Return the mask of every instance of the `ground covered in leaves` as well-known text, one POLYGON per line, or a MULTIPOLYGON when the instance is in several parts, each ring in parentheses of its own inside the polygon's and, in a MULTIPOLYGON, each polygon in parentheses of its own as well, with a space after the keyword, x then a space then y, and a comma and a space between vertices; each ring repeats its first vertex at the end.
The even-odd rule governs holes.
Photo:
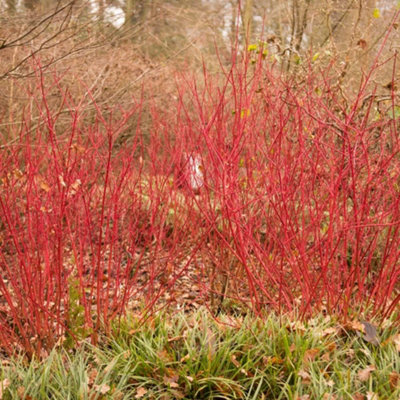
POLYGON ((112 337, 103 337, 95 347, 84 341, 78 348, 56 347, 46 358, 39 360, 35 358, 30 361, 21 356, 1 360, 0 399, 234 399, 348 399, 357 400, 400 399, 400 333, 389 320, 378 326, 372 322, 353 320, 342 324, 330 317, 321 317, 300 323, 295 315, 277 317, 272 315, 262 319, 221 315, 217 321, 207 312, 201 309, 189 314, 181 312, 174 315, 157 315, 142 323, 138 317, 131 316, 115 326, 112 337))

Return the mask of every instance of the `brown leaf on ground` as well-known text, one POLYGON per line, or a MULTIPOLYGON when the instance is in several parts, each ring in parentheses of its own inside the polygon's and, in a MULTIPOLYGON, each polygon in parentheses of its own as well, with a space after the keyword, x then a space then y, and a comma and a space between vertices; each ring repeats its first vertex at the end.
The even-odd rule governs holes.
POLYGON ((5 391, 9 386, 11 383, 9 379, 7 378, 6 378, 2 380, 0 384, 0 399, 3 399, 3 396, 5 391))
POLYGON ((99 385, 93 385, 93 389, 98 392, 102 394, 106 394, 109 390, 110 392, 110 386, 106 384, 103 384, 99 385))
POLYGON ((323 337, 328 336, 334 335, 340 332, 340 328, 338 327, 328 327, 322 331, 322 335, 323 337))
POLYGON ((173 388, 179 388, 178 379, 179 381, 179 375, 176 375, 176 374, 172 376, 164 376, 163 381, 165 385, 170 387, 173 388))
POLYGON ((284 362, 284 360, 276 356, 263 356, 262 360, 265 365, 274 364, 283 364, 284 362))
POLYGON ((357 374, 358 379, 362 382, 364 382, 368 380, 370 376, 371 372, 376 370, 375 366, 371 365, 364 369, 360 370, 357 374))
POLYGON ((324 362, 329 362, 331 358, 330 355, 330 353, 325 353, 321 356, 321 360, 326 361, 324 362))
POLYGON ((363 394, 359 393, 355 393, 355 395, 354 393, 352 397, 353 399, 354 400, 365 400, 365 396, 363 394))
POLYGON ((376 327, 368 322, 366 321, 362 321, 362 323, 364 327, 365 334, 363 337, 364 340, 375 345, 379 345, 380 343, 377 333, 376 327))
POLYGON ((89 370, 88 375, 88 383, 89 387, 92 386, 95 381, 98 374, 98 372, 96 368, 93 368, 89 370))
POLYGON ((322 398, 322 400, 335 400, 337 399, 335 395, 334 394, 326 393, 325 393, 322 398))
POLYGON ((299 370, 298 372, 298 376, 302 378, 302 382, 303 384, 307 384, 311 383, 311 377, 309 373, 307 371, 303 370, 299 370))
POLYGON ((190 359, 190 355, 188 354, 187 354, 181 358, 180 361, 181 363, 185 362, 190 359))
POLYGON ((379 400, 379 398, 377 394, 373 392, 367 392, 367 400, 379 400))
POLYGON ((398 352, 400 352, 400 334, 398 334, 393 337, 393 342, 395 345, 398 352))
POLYGON ((235 355, 233 353, 231 356, 231 362, 236 366, 234 367, 239 368, 240 364, 237 360, 235 355))
POLYGON ((22 399, 22 398, 26 398, 24 397, 25 395, 25 387, 21 386, 20 385, 17 389, 17 393, 18 397, 22 399))
POLYGON ((363 50, 365 50, 367 46, 367 44, 366 40, 362 39, 359 39, 357 43, 358 46, 363 50))
POLYGON ((147 393, 147 389, 146 389, 143 387, 139 387, 136 392, 135 399, 139 399, 143 397, 147 393))
POLYGON ((364 327, 362 323, 361 322, 357 320, 352 320, 354 321, 350 321, 345 324, 344 327, 346 330, 363 332, 364 331, 364 327))
POLYGON ((306 365, 315 360, 316 356, 320 353, 320 350, 316 348, 311 349, 307 350, 306 350, 303 357, 303 364, 306 365))
POLYGON ((389 381, 391 389, 395 389, 399 386, 400 382, 400 373, 394 372, 394 371, 389 374, 389 381))

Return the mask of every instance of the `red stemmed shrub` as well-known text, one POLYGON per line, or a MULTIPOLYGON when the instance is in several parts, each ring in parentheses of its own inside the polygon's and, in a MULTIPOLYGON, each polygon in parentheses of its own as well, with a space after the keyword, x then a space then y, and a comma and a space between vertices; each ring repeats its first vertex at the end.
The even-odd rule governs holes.
POLYGON ((137 99, 130 110, 106 110, 93 103, 95 113, 82 108, 78 98, 73 100, 57 75, 45 79, 38 67, 36 86, 29 88, 30 106, 25 109, 18 130, 8 132, 1 146, 0 241, 1 252, 0 301, 0 344, 5 352, 23 349, 29 354, 44 352, 59 342, 96 338, 100 329, 109 330, 111 321, 133 307, 151 312, 171 301, 181 302, 183 277, 212 312, 232 310, 232 305, 249 308, 258 313, 298 309, 303 316, 324 310, 346 317, 351 313, 367 311, 385 317, 394 313, 399 302, 400 215, 399 208, 400 182, 398 124, 395 92, 386 113, 375 111, 373 76, 380 66, 374 63, 351 102, 345 102, 330 66, 320 70, 311 65, 296 77, 286 78, 262 50, 262 42, 258 51, 248 52, 240 59, 234 59, 231 67, 218 76, 205 75, 199 80, 179 75, 177 79, 178 97, 167 110, 137 99), (141 118, 144 108, 153 124, 142 126, 141 118))

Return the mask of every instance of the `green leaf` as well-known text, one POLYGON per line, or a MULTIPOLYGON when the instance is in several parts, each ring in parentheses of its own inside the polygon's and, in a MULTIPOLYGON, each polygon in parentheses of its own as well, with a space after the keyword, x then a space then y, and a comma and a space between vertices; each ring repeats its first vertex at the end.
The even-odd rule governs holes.
POLYGON ((380 18, 381 14, 380 16, 380 10, 377 8, 376 7, 373 11, 373 17, 376 18, 380 18))

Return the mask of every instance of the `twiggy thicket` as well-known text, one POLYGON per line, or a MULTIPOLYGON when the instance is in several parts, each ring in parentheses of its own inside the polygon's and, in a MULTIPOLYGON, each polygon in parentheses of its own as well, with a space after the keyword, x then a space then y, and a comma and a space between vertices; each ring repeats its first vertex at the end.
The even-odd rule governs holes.
POLYGON ((336 75, 336 59, 313 57, 301 64, 302 73, 287 75, 276 57, 271 57, 262 40, 243 50, 234 47, 229 68, 221 61, 219 74, 210 74, 205 66, 201 78, 184 73, 176 74, 176 94, 165 108, 146 99, 154 88, 150 82, 127 108, 99 105, 90 86, 79 96, 68 89, 59 73, 50 74, 37 58, 32 59, 33 80, 27 88, 16 81, 14 85, 30 99, 19 124, 8 124, 0 146, 0 266, 0 345, 8 354, 18 350, 39 354, 57 343, 91 337, 95 342, 100 329, 108 330, 111 322, 139 301, 147 314, 166 304, 160 300, 166 292, 172 302, 184 276, 189 276, 199 298, 215 313, 240 307, 257 313, 298 310, 302 317, 323 311, 345 317, 357 312, 384 317, 396 314, 399 301, 400 212, 399 203, 400 183, 397 92, 395 86, 398 56, 382 57, 396 22, 396 15, 355 95, 345 97, 336 75), (385 100, 377 95, 375 77, 390 66, 392 72, 390 94, 385 100), (129 141, 120 140, 128 134, 129 141))

